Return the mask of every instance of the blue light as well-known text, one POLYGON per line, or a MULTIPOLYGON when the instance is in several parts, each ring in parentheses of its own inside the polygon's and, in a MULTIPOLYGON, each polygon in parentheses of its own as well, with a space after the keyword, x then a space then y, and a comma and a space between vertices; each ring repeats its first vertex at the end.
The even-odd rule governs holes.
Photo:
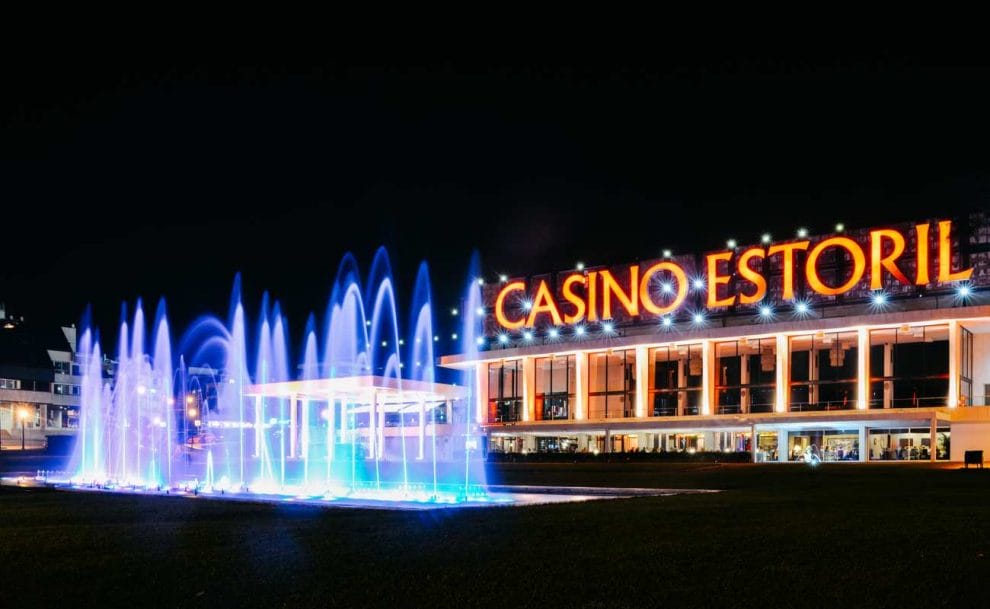
POLYGON ((879 306, 886 304, 887 300, 887 296, 882 292, 875 292, 871 298, 874 305, 879 306))
POLYGON ((602 331, 607 334, 610 334, 614 332, 614 326, 612 322, 604 322, 602 325, 602 331))
POLYGON ((499 342, 503 344, 508 343, 509 339, 508 335, 504 334, 499 334, 498 339, 499 342))
POLYGON ((798 301, 795 305, 795 309, 796 313, 800 315, 806 315, 809 311, 809 306, 806 302, 802 301, 798 301))
POLYGON ((669 328, 671 327, 673 322, 672 321, 671 317, 667 316, 662 319, 661 323, 664 328, 669 328))
POLYGON ((529 341, 533 340, 533 333, 528 330, 523 332, 523 336, 524 340, 529 341))
POLYGON ((555 328, 551 328, 548 332, 548 336, 551 338, 557 338, 559 335, 559 331, 555 328))
POLYGON ((522 303, 522 308, 526 311, 530 311, 532 307, 532 301, 528 300, 524 300, 522 303))
POLYGON ((476 344, 479 346, 484 346, 485 342, 485 341, 484 337, 478 337, 476 340, 476 344))
POLYGON ((701 290, 705 288, 705 281, 699 277, 692 280, 692 287, 697 290, 701 290))
POLYGON ((483 316, 485 315, 485 311, 484 307, 480 306, 476 308, 476 314, 479 316, 483 316))
POLYGON ((772 316, 773 312, 772 308, 768 305, 762 305, 759 309, 759 313, 761 317, 768 318, 772 316))
POLYGON ((968 298, 971 294, 971 287, 968 285, 963 284, 963 285, 958 286, 957 291, 957 295, 962 298, 968 298))
POLYGON ((702 312, 698 312, 693 315, 693 320, 694 324, 699 325, 703 324, 705 322, 705 318, 703 313, 702 312))
POLYGON ((576 336, 583 336, 585 333, 585 328, 582 326, 577 326, 574 331, 576 336))
POLYGON ((663 282, 661 285, 661 291, 666 294, 670 294, 673 290, 672 285, 668 282, 663 282))

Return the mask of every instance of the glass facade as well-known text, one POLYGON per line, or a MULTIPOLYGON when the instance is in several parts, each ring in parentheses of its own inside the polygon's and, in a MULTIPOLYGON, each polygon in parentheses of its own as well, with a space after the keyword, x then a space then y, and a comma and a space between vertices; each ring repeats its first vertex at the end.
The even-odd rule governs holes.
POLYGON ((824 429, 822 430, 804 430, 787 432, 788 440, 788 460, 792 461, 815 462, 845 461, 856 461, 860 459, 859 433, 857 429, 842 430, 824 429))
MULTIPOLYGON (((911 460, 928 461, 931 457, 931 428, 894 428, 886 429, 872 428, 868 430, 869 460, 874 461, 904 461, 911 460)), ((936 429, 935 448, 935 454, 936 460, 948 460, 950 455, 950 444, 951 434, 948 427, 936 429)))
POLYGON ((650 350, 650 395, 648 416, 674 416, 686 414, 699 414, 702 394, 702 346, 698 344, 659 347, 650 350))
POLYGON ((573 418, 571 405, 574 404, 576 387, 576 356, 572 355, 537 358, 535 362, 536 372, 535 419, 540 420, 564 420, 573 418))
POLYGON ((523 410, 524 406, 523 393, 523 362, 519 360, 508 362, 490 364, 488 368, 489 377, 488 382, 488 421, 493 422, 514 422, 523 420, 523 410))
POLYGON ((897 328, 870 330, 870 408, 901 408, 947 406, 949 379, 949 333, 947 325, 927 326, 904 325, 897 328))
POLYGON ((775 400, 776 372, 775 338, 751 339, 743 339, 715 344, 716 365, 715 394, 714 414, 737 414, 747 412, 773 412, 775 400))
POLYGON ((818 332, 814 334, 789 337, 790 367, 790 380, 789 405, 791 411, 819 411, 853 409, 856 403, 858 368, 857 332, 832 333, 818 332))
POLYGON ((635 391, 636 387, 635 370, 635 349, 593 353, 589 354, 589 385, 588 418, 593 420, 598 419, 635 417, 635 391))

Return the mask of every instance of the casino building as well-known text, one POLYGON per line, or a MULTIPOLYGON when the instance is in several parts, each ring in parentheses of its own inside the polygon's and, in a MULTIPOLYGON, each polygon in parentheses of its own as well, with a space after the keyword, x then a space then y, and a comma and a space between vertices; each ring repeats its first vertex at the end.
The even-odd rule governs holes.
POLYGON ((754 461, 961 461, 965 450, 990 450, 990 214, 979 214, 852 230, 837 225, 835 233, 778 240, 768 235, 748 246, 729 241, 725 249, 696 255, 674 255, 613 267, 579 266, 562 272, 485 282, 482 291, 485 334, 476 351, 443 357, 443 366, 476 369, 477 421, 486 434, 489 453, 531 452, 728 451, 749 453, 754 461))

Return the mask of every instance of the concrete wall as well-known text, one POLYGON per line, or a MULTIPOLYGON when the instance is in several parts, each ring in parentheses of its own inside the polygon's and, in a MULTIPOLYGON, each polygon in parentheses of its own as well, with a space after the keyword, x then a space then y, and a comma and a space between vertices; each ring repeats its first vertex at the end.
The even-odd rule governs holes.
POLYGON ((974 422, 959 421, 951 423, 950 456, 951 461, 963 461, 965 450, 984 450, 984 460, 990 460, 990 422, 974 422))
POLYGON ((973 396, 974 402, 978 405, 990 405, 990 397, 984 396, 984 386, 990 383, 990 333, 974 333, 973 338, 973 363, 974 367, 973 376, 973 396))

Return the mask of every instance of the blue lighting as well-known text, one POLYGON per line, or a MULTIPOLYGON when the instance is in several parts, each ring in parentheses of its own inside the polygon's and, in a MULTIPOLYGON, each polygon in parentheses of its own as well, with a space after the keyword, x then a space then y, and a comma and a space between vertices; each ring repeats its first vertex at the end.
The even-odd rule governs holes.
POLYGON ((479 346, 484 346, 485 342, 485 341, 484 337, 478 337, 476 340, 476 344, 479 346))
POLYGON ((964 284, 957 287, 957 295, 961 298, 966 298, 970 296, 972 292, 971 287, 964 284))
POLYGON ((524 300, 522 303, 522 308, 526 311, 530 311, 532 307, 532 301, 528 300, 524 300))
POLYGON ((881 306, 887 303, 887 297, 885 293, 881 292, 875 292, 871 297, 873 304, 877 306, 881 306))
POLYGON ((533 340, 533 333, 528 330, 523 332, 523 336, 524 340, 529 341, 533 340))
POLYGON ((759 309, 759 313, 761 317, 766 318, 772 317, 773 313, 772 308, 768 305, 762 305, 759 309))
POLYGON ((693 320, 694 324, 699 325, 703 324, 705 321, 705 317, 703 313, 702 312, 698 312, 693 315, 693 320))
POLYGON ((663 282, 661 285, 661 291, 666 294, 670 294, 673 290, 672 285, 668 282, 663 282))
POLYGON ((809 311, 809 304, 803 301, 798 301, 795 305, 795 312, 800 315, 806 315, 809 311))
POLYGON ((604 322, 602 325, 602 331, 607 334, 610 334, 614 332, 614 326, 612 322, 604 322))
POLYGON ((583 336, 585 333, 585 328, 582 326, 577 326, 574 331, 575 335, 578 336, 583 336))
POLYGON ((559 331, 555 328, 551 328, 548 332, 548 336, 551 338, 558 338, 559 335, 559 331))
POLYGON ((692 280, 692 287, 697 290, 703 290, 705 287, 705 281, 699 277, 692 280))
POLYGON ((509 339, 508 335, 504 334, 499 334, 498 339, 499 342, 503 344, 508 343, 509 339))
POLYGON ((476 314, 479 316, 483 316, 485 315, 485 311, 484 307, 479 306, 476 310, 476 314))
POLYGON ((661 323, 664 328, 669 328, 671 327, 673 322, 672 321, 671 317, 667 316, 662 319, 661 323))

